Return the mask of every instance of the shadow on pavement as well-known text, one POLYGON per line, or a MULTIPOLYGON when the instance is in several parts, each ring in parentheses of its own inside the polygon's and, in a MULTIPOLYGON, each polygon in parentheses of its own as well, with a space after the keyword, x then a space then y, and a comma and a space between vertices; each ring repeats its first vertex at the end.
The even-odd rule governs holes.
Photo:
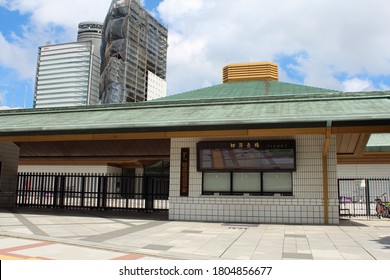
POLYGON ((154 212, 137 211, 107 210, 93 210, 85 209, 87 210, 73 209, 44 208, 16 207, 14 208, 7 208, 9 209, 0 208, 0 213, 15 213, 19 214, 42 215, 65 216, 94 217, 109 218, 132 219, 159 220, 168 220, 168 211, 154 212))

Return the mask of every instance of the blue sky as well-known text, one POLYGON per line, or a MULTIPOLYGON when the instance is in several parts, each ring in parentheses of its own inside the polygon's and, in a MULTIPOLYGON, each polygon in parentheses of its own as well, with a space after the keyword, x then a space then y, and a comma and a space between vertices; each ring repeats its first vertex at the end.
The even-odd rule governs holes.
MULTIPOLYGON (((279 63, 279 81, 289 82, 345 91, 369 91, 390 89, 390 33, 390 6, 387 0, 358 1, 354 0, 270 0, 141 0, 147 9, 158 18, 169 29, 168 71, 167 78, 169 95, 221 83, 221 69, 229 63, 260 61, 272 61, 279 63)), ((92 20, 103 21, 111 0, 0 0, 0 106, 17 107, 32 107, 38 46, 44 45, 48 40, 55 44, 76 41, 78 22, 92 20)))
MULTIPOLYGON (((26 91, 26 87, 31 89, 33 85, 30 79, 19 79, 17 74, 14 70, 2 65, 0 67, 0 91, 3 95, 3 99, 1 104, 0 104, 10 106, 13 104, 19 107, 24 106, 24 96, 16 96, 16 94, 20 95, 26 91)), ((1 28, 0 31, 7 40, 12 41, 13 39, 12 37, 13 33, 20 34, 22 31, 22 25, 28 24, 28 17, 22 15, 16 11, 10 11, 1 7, 0 8, 0 24, 1 28)), ((26 104, 27 102, 27 93, 26 95, 26 104)))

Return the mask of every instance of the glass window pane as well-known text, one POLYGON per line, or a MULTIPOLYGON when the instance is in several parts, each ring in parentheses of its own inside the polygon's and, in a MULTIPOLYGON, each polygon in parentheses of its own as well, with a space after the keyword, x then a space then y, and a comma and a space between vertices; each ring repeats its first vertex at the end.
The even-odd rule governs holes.
POLYGON ((260 192, 261 180, 261 173, 234 173, 233 176, 233 191, 236 192, 260 192))
POLYGON ((263 173, 263 191, 266 192, 292 192, 292 175, 291 173, 283 172, 275 172, 277 173, 271 172, 265 172, 267 173, 263 173))
POLYGON ((207 172, 203 174, 203 191, 206 192, 230 192, 230 173, 213 173, 209 172, 208 174, 207 172))

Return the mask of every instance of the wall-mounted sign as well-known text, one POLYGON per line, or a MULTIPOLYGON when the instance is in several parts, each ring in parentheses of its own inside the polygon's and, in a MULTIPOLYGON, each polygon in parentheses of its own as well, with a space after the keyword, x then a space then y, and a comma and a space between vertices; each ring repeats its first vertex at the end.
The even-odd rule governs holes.
POLYGON ((275 171, 279 170, 292 171, 296 171, 296 155, 295 151, 296 147, 295 140, 266 140, 262 141, 241 141, 219 142, 201 142, 197 144, 198 159, 197 163, 198 171, 275 171))
POLYGON ((188 196, 189 194, 189 167, 190 153, 190 149, 188 148, 182 148, 181 151, 181 157, 180 176, 180 196, 188 196))

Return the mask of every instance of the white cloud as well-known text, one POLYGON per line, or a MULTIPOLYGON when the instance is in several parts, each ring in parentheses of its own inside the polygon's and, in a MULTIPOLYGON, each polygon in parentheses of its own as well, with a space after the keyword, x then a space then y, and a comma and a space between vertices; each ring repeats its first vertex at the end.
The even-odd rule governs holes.
MULTIPOLYGON (((223 0, 198 0, 191 1, 165 0, 159 7, 160 16, 168 26, 170 37, 168 82, 169 92, 174 93, 199 87, 205 83, 220 83, 222 67, 228 63, 254 61, 272 61, 278 56, 305 52, 308 56, 300 58, 295 70, 301 74, 306 84, 342 90, 344 84, 336 78, 338 73, 345 73, 348 78, 363 72, 372 75, 390 74, 390 53, 387 48, 390 43, 390 30, 384 27, 390 25, 390 6, 386 0, 361 1, 349 0, 340 1, 332 0, 320 0, 316 1, 302 0, 276 1, 256 0, 227 1, 223 0), (201 42, 201 46, 196 45, 201 42), (183 73, 187 73, 185 78, 183 73)), ((287 69, 279 71, 285 76, 287 69)))
MULTIPOLYGON (((280 78, 293 83, 294 79, 289 74, 290 68, 297 72, 305 84, 334 89, 351 89, 356 80, 350 79, 364 73, 368 81, 375 81, 369 77, 374 75, 390 77, 390 53, 388 49, 390 42, 390 18, 390 6, 387 0, 358 1, 354 0, 277 0, 271 1, 261 0, 163 0, 153 13, 157 13, 169 30, 168 71, 168 89, 171 94, 219 83, 222 79, 222 67, 230 63, 254 61, 273 61, 280 56, 294 56, 295 61, 294 65, 280 69, 280 78), (344 81, 337 78, 340 72, 351 81, 344 81)), ((28 16, 30 20, 23 33, 10 37, 0 33, 0 65, 15 69, 22 78, 35 76, 37 47, 48 41, 55 43, 75 41, 79 22, 89 20, 103 21, 112 0, 0 0, 0 6, 16 11, 28 16)), ((389 88, 390 80, 382 80, 368 88, 389 88)))
POLYGON ((370 80, 366 79, 352 78, 353 79, 345 80, 343 83, 344 91, 349 92, 358 92, 363 91, 374 90, 373 88, 373 84, 370 80))
POLYGON ((163 16, 165 21, 169 24, 176 24, 178 21, 185 20, 186 17, 190 17, 194 16, 196 17, 203 7, 205 9, 204 0, 185 0, 187 1, 179 0, 172 0, 170 1, 163 1, 160 5, 158 10, 163 16))
POLYGON ((33 0, 35 1, 27 0, 3 0, 0 4, 14 11, 18 11, 23 14, 27 14, 31 15, 31 24, 44 28, 47 26, 52 24, 60 26, 66 29, 77 29, 77 23, 88 20, 103 21, 112 0, 85 0, 81 1, 77 0, 33 0))
POLYGON ((4 36, 0 32, 0 50, 1 48, 0 57, 0 65, 4 66, 11 69, 15 69, 20 77, 21 79, 31 78, 35 71, 34 62, 36 63, 36 61, 30 57, 34 57, 28 48, 24 48, 17 43, 11 43, 6 40, 4 36))
POLYGON ((12 11, 16 11, 28 17, 29 21, 28 25, 22 26, 23 33, 19 34, 7 34, 8 36, 0 32, 0 66, 15 70, 20 79, 33 79, 36 70, 36 66, 38 46, 44 45, 48 41, 55 43, 59 43, 75 41, 77 36, 78 23, 82 21, 103 21, 112 0, 85 0, 81 1, 75 0, 36 0, 32 1, 28 0, 1 0, 0 5, 12 11))

